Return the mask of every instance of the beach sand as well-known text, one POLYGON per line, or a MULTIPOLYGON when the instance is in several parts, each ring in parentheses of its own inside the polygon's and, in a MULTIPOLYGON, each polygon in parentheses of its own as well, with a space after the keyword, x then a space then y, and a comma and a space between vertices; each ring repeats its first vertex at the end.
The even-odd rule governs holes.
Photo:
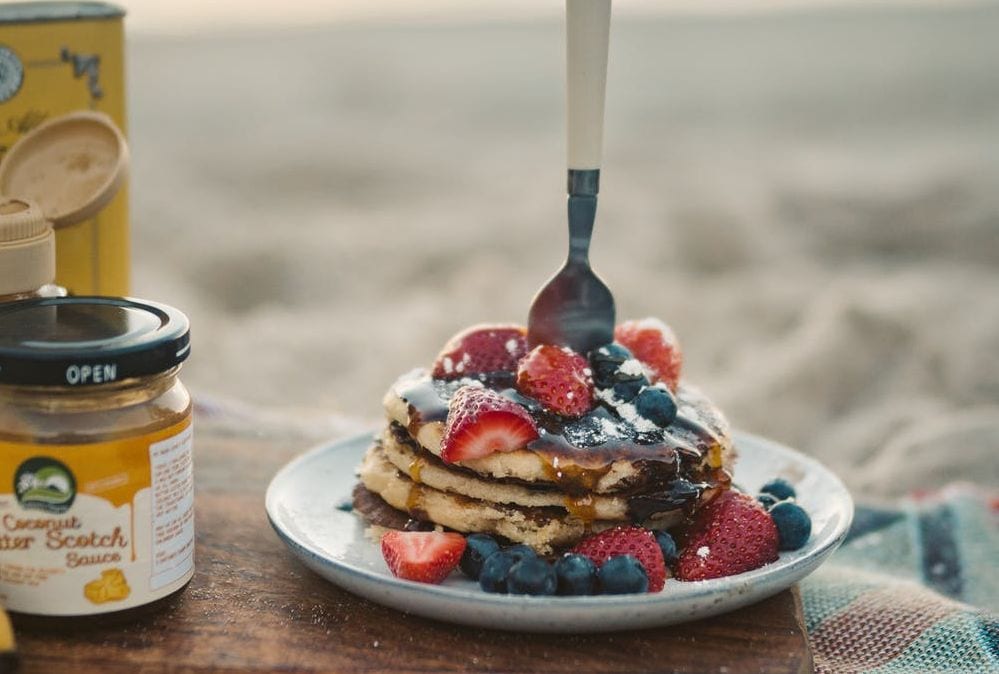
MULTIPOLYGON (((632 19, 616 22, 612 35, 602 188, 592 261, 616 294, 620 317, 661 316, 675 327, 686 349, 686 376, 715 398, 738 427, 778 439, 822 459, 864 497, 891 496, 957 479, 999 485, 999 39, 999 5, 947 9, 849 9, 742 17, 632 19)), ((479 321, 524 321, 533 294, 561 262, 565 251, 562 26, 547 22, 499 25, 339 25, 210 37, 132 39, 129 56, 135 294, 177 305, 192 318, 194 351, 183 377, 197 395, 245 401, 268 411, 318 419, 338 415, 376 420, 383 391, 400 372, 430 361, 452 332, 479 321)))

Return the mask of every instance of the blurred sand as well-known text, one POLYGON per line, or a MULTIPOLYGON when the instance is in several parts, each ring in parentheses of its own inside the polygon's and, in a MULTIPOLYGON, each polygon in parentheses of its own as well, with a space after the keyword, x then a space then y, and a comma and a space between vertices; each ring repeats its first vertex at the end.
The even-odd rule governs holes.
MULTIPOLYGON (((999 486, 999 39, 999 4, 974 9, 848 10, 738 18, 621 20, 613 28, 602 200, 592 258, 618 297, 620 317, 660 316, 673 324, 685 344, 688 377, 716 398, 738 426, 787 442, 822 458, 862 494, 887 496, 957 477, 999 486)), ((533 293, 560 263, 565 248, 562 29, 556 22, 515 25, 321 27, 211 39, 136 38, 130 46, 136 294, 176 304, 193 318, 195 354, 183 377, 194 391, 292 410, 377 418, 382 391, 400 371, 431 360, 448 335, 474 321, 524 320, 533 293)))

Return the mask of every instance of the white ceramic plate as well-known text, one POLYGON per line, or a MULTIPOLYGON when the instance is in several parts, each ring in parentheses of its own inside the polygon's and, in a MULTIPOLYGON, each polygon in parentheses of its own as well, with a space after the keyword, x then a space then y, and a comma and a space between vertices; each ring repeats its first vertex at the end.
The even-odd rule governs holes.
POLYGON ((366 525, 357 514, 338 510, 336 506, 348 501, 356 480, 355 469, 373 437, 367 434, 317 447, 286 465, 273 479, 266 493, 266 509, 273 527, 290 549, 312 570, 341 587, 370 600, 409 613, 445 621, 481 627, 519 631, 575 633, 624 630, 673 624, 721 614, 759 601, 793 585, 818 567, 836 549, 848 530, 854 510, 850 495, 839 479, 818 462, 795 451, 760 437, 740 433, 735 436, 739 455, 735 482, 752 494, 772 477, 783 476, 796 487, 799 502, 810 514, 814 525, 811 538, 802 550, 781 553, 777 562, 751 572, 714 580, 694 582, 668 581, 663 592, 652 594, 581 597, 536 597, 487 594, 457 571, 441 585, 428 585, 397 579, 389 572, 376 541, 365 535, 366 525))

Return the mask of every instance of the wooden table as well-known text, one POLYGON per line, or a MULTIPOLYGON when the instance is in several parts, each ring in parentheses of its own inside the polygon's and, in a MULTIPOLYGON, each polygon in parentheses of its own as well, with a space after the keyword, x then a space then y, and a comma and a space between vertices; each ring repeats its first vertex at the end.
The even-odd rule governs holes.
POLYGON ((405 615, 355 597, 311 573, 288 552, 270 528, 263 507, 263 494, 271 475, 316 438, 279 428, 255 429, 253 419, 201 413, 196 434, 197 516, 197 572, 190 586, 162 612, 134 624, 115 628, 80 629, 74 633, 54 635, 17 631, 23 674, 151 672, 413 672, 654 672, 811 672, 811 662, 797 594, 790 591, 724 617, 678 626, 632 632, 576 636, 530 635, 466 628, 405 615))

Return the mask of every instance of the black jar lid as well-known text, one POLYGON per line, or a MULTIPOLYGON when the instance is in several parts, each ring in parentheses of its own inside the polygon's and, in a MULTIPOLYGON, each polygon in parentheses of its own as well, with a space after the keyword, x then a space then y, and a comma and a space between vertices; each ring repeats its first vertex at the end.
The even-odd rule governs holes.
POLYGON ((65 297, 25 300, 0 304, 0 384, 48 386, 92 386, 165 372, 183 362, 190 353, 189 321, 183 313, 169 306, 142 300, 106 297, 65 297))

